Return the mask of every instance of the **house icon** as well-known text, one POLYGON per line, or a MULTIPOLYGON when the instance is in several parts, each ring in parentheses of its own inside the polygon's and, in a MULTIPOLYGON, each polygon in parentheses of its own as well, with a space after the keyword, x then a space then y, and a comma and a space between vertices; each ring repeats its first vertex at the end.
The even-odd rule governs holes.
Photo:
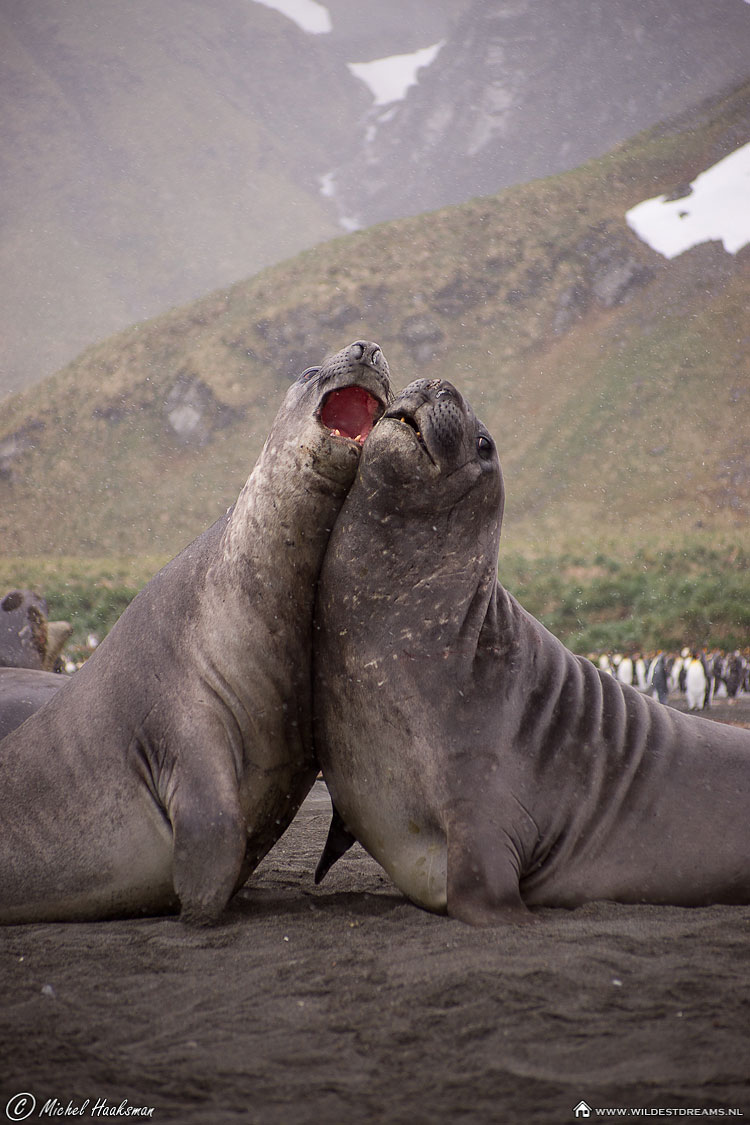
POLYGON ((573 1109, 574 1114, 577 1119, 588 1119, 592 1113, 591 1108, 585 1101, 581 1101, 573 1109))

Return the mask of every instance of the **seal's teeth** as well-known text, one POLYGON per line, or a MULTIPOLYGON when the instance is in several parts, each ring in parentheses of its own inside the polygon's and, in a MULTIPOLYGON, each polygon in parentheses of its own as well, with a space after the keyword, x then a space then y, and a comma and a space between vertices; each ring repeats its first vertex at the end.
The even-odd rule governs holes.
POLYGON ((342 436, 340 430, 337 428, 333 428, 330 432, 332 436, 336 436, 340 437, 342 436))
POLYGON ((365 439, 364 435, 362 433, 358 433, 354 439, 357 443, 363 444, 365 439))

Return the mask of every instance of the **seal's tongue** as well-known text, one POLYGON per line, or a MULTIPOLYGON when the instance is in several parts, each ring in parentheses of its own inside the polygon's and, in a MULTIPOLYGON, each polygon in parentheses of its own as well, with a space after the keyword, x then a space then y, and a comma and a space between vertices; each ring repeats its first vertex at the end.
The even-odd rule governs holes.
POLYGON ((362 443, 373 427, 376 416, 380 409, 379 404, 373 395, 360 386, 350 386, 329 393, 324 402, 320 415, 321 422, 335 435, 345 437, 362 443))

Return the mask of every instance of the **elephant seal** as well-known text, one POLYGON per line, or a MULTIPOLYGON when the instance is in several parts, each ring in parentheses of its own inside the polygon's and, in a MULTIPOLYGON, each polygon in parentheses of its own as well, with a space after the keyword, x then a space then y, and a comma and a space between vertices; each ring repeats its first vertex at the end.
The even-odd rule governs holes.
POLYGON ((389 370, 379 345, 358 341, 299 377, 288 391, 261 454, 235 505, 155 576, 134 599, 94 654, 48 702, 0 744, 0 922, 86 920, 180 910, 183 921, 211 923, 288 825, 316 778, 311 715, 311 635, 315 585, 331 526, 355 474, 363 440, 389 401, 389 370))
POLYGON ((68 679, 66 675, 38 670, 0 667, 0 741, 52 698, 68 679))
POLYGON ((72 627, 66 622, 58 621, 48 622, 48 609, 46 600, 32 591, 15 589, 7 592, 0 601, 0 667, 21 668, 52 671, 65 644, 72 632, 72 627))
POLYGON ((594 899, 686 905, 750 902, 750 733, 666 708, 575 656, 519 605, 500 583, 496 573, 505 488, 492 436, 449 382, 420 380, 404 389, 366 440, 357 476, 335 524, 321 572, 315 613, 313 667, 316 750, 337 812, 318 879, 356 837, 415 904, 479 925, 532 919, 529 906, 572 907, 594 899))

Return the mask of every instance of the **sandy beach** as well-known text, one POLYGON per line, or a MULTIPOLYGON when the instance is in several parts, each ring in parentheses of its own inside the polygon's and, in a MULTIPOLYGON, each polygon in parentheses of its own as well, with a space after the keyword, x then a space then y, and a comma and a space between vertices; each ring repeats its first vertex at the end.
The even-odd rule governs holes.
MULTIPOLYGON (((225 923, 207 930, 188 930, 173 917, 88 924, 30 925, 0 929, 0 1118, 35 1120, 57 1116, 85 1120, 130 1117, 166 1122, 302 1125, 562 1122, 579 1120, 573 1109, 584 1100, 596 1121, 598 1109, 680 1110, 724 1110, 724 1118, 750 1114, 750 906, 691 909, 594 903, 574 911, 538 910, 533 925, 480 931, 412 907, 359 846, 342 859, 318 889, 312 875, 327 832, 330 805, 324 784, 319 780, 292 826, 230 906, 225 923)), ((741 724, 749 703, 717 708, 741 724)))

